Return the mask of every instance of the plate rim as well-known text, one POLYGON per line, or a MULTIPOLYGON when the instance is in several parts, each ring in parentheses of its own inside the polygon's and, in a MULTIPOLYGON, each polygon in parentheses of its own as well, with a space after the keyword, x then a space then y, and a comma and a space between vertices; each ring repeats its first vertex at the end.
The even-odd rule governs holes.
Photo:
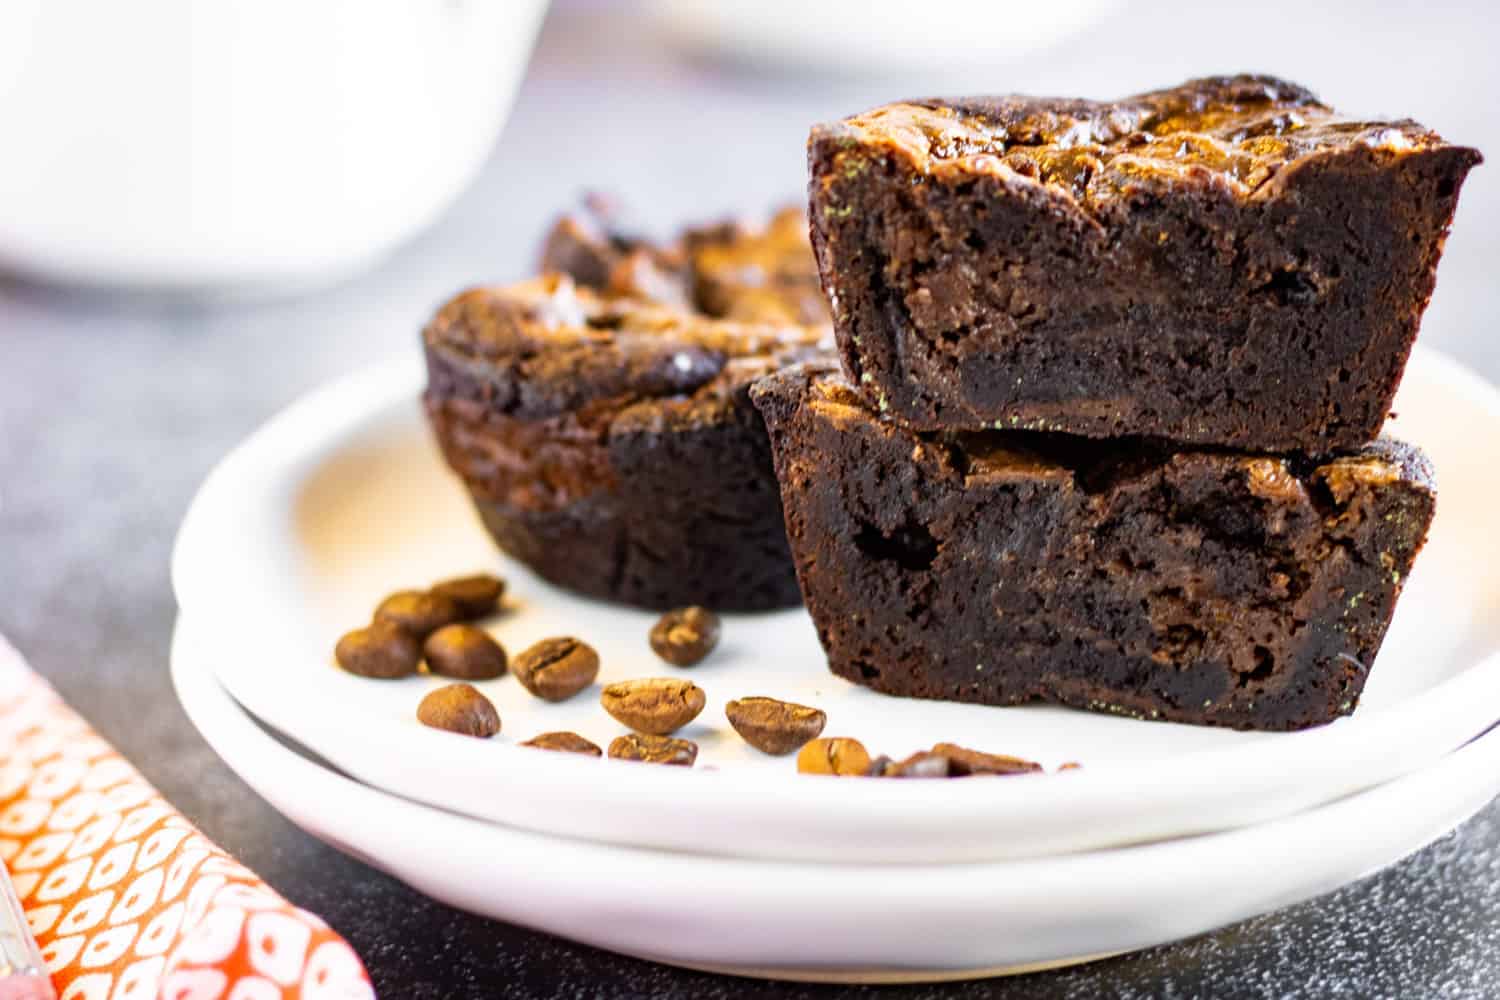
MULTIPOLYGON (((1314 898, 1369 876, 1431 843, 1485 807, 1500 791, 1500 726, 1480 736, 1421 771, 1269 823, 1204 836, 1048 858, 902 866, 830 866, 815 862, 713 857, 572 840, 487 822, 405 799, 330 770, 275 741, 224 688, 210 665, 198 662, 186 616, 179 614, 172 636, 170 672, 174 690, 190 721, 220 759, 295 826, 449 905, 649 960, 741 976, 823 982, 932 982, 1018 973, 1086 961, 1177 941, 1314 898), (1020 926, 1029 928, 1039 905, 1075 905, 1086 933, 1114 935, 1074 941, 1069 947, 1035 945, 1000 961, 880 964, 848 955, 822 960, 781 961, 777 953, 723 960, 673 937, 667 949, 632 947, 557 920, 534 920, 502 905, 528 893, 483 894, 467 902, 454 900, 422 859, 395 860, 385 852, 418 841, 404 837, 401 820, 436 825, 450 848, 465 845, 470 836, 487 842, 467 855, 513 866, 505 875, 544 883, 566 866, 554 864, 560 851, 588 858, 588 868, 616 876, 591 883, 618 905, 639 914, 641 886, 676 899, 661 877, 619 877, 623 867, 681 869, 668 883, 724 891, 726 883, 736 885, 729 920, 738 920, 749 895, 772 893, 776 875, 855 887, 879 880, 881 897, 910 900, 931 897, 971 914, 973 906, 1014 910, 1020 926), (1109 874, 1118 899, 1134 900, 1143 890, 1135 872, 1164 870, 1175 855, 1179 870, 1238 874, 1257 898, 1232 911, 1217 897, 1213 914, 1189 920, 1179 911, 1158 922, 1072 894, 1055 899, 1058 884, 1097 893, 1109 874), (1326 856, 1338 873, 1306 874, 1288 885, 1283 863, 1268 875, 1259 863, 1211 864, 1215 850, 1230 858, 1287 858, 1286 845, 1299 843, 1326 856), (1351 863, 1350 839, 1331 835, 1330 827, 1367 830, 1371 814, 1396 817, 1394 825, 1375 824, 1385 839, 1376 853, 1365 835, 1352 841, 1363 854, 1351 863), (359 821, 370 808, 382 811, 387 822, 359 821), (1412 797, 1427 802, 1431 817, 1409 807, 1412 797), (553 864, 531 864, 537 851, 545 851, 553 864)), ((748 910, 763 919, 776 917, 776 905, 748 910)), ((989 934, 989 946, 1013 946, 989 934)), ((1147 899, 1140 911, 1161 912, 1147 899)))
MULTIPOLYGON (((774 781, 774 793, 802 822, 756 852, 771 858, 903 860, 899 845, 942 831, 944 857, 953 860, 1062 853, 1262 822, 1377 783, 1430 762, 1494 720, 1500 699, 1500 652, 1495 652, 1400 705, 1324 727, 1279 735, 1254 745, 1203 749, 1135 770, 1100 768, 985 784, 982 792, 950 782, 867 783, 830 781, 800 776, 735 775, 738 790, 774 781), (1191 823, 1153 829, 1148 818, 1169 802, 1180 808, 1187 794, 1207 796, 1218 805, 1191 823), (1050 822, 1058 835, 1015 855, 1004 832, 1045 827, 1050 822), (837 834, 854 824, 883 836, 851 846, 837 834), (1147 825, 1122 831, 1108 824, 1131 814, 1147 825)), ((178 605, 204 620, 217 618, 206 597, 221 566, 214 541, 214 516, 267 467, 294 470, 389 408, 415 398, 423 379, 419 356, 405 355, 356 371, 313 390, 271 418, 216 464, 191 502, 173 548, 171 574, 178 605)), ((524 825, 556 834, 683 849, 682 823, 738 804, 725 793, 724 777, 695 770, 686 773, 528 753, 503 745, 486 762, 534 807, 544 797, 571 798, 587 789, 602 811, 648 801, 672 821, 626 837, 616 830, 585 832, 578 817, 527 817, 524 825), (597 781, 599 766, 612 768, 610 782, 597 781), (683 782, 692 782, 693 796, 681 795, 683 782)), ((473 747, 448 734, 420 730, 363 738, 358 755, 348 751, 349 728, 249 671, 221 667, 215 672, 237 700, 262 721, 286 733, 360 779, 429 804, 468 812, 431 789, 393 781, 372 764, 399 737, 398 756, 416 755, 445 770, 471 768, 473 747)), ((1500 392, 1457 362, 1430 349, 1418 349, 1411 358, 1500 419, 1500 392)), ((481 818, 522 824, 519 813, 481 818)))

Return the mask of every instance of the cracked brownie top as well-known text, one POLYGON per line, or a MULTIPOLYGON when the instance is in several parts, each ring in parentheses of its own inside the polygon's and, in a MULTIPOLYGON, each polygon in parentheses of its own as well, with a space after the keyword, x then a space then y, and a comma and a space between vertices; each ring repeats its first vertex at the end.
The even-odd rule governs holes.
POLYGON ((614 295, 624 295, 673 306, 712 317, 751 322, 827 323, 828 315, 808 237, 807 218, 799 207, 782 208, 762 223, 739 219, 689 228, 671 242, 656 243, 633 234, 622 223, 622 210, 608 198, 594 195, 586 200, 582 210, 562 216, 545 239, 540 270, 568 274, 580 285, 614 295))
MULTIPOLYGON (((1327 150, 1363 147, 1396 155, 1446 145, 1439 135, 1409 119, 1382 121, 1354 119, 1336 112, 1300 86, 1270 76, 1242 75, 1206 78, 1112 102, 1015 96, 915 100, 887 105, 819 129, 906 158, 928 171, 1011 172, 1067 191, 1082 202, 1100 196, 1102 180, 1151 176, 1168 179, 1212 172, 1243 196, 1253 193, 1287 163, 1327 150)), ((859 170, 858 159, 850 159, 844 169, 859 170)))
POLYGON ((442 308, 424 330, 425 345, 463 368, 471 379, 489 385, 489 406, 499 412, 519 418, 546 418, 600 400, 633 400, 697 396, 716 387, 731 392, 758 376, 826 348, 827 328, 783 323, 745 322, 712 319, 636 299, 602 296, 577 285, 565 275, 554 274, 509 286, 478 288, 460 294, 442 308))

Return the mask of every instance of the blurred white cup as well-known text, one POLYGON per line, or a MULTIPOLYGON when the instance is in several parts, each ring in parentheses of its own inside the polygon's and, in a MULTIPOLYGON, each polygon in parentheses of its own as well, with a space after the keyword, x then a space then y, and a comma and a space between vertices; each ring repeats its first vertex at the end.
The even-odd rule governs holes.
POLYGON ((939 76, 976 69, 992 70, 1001 63, 1054 44, 1095 23, 1120 4, 1121 0, 1047 0, 1041 3, 1012 0, 925 0, 917 5, 907 0, 757 0, 753 3, 722 3, 703 0, 653 0, 653 9, 682 41, 693 47, 766 71, 810 73, 850 77, 939 76))
POLYGON ((2 0, 0 15, 0 266, 42 280, 169 290, 229 289, 329 280, 369 263, 433 220, 473 178, 507 116, 547 3, 543 0, 2 0))

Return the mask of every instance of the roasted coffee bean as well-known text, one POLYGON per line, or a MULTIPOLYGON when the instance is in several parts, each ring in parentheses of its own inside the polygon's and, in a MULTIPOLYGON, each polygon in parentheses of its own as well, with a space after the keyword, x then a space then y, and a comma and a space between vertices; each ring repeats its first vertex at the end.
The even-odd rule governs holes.
POLYGON ((378 605, 374 615, 375 622, 387 622, 402 628, 420 639, 424 639, 439 628, 459 621, 463 616, 457 604, 451 598, 424 591, 407 590, 397 592, 389 596, 378 605))
POLYGON ((573 637, 543 639, 516 656, 510 665, 511 672, 531 694, 555 703, 570 698, 593 683, 599 671, 599 658, 597 652, 589 645, 573 637))
POLYGON ((1017 757, 980 752, 950 743, 938 743, 932 747, 930 753, 944 755, 950 762, 950 775, 956 777, 975 775, 1006 775, 1037 772, 1044 770, 1040 764, 1017 757))
POLYGON ((669 765, 690 766, 695 762, 698 746, 692 741, 662 736, 633 733, 618 737, 609 744, 608 754, 611 758, 669 765))
POLYGON ((442 581, 432 586, 429 592, 449 599, 456 603, 464 619, 471 620, 485 617, 495 612, 506 585, 504 580, 488 574, 478 574, 442 581))
POLYGON ((650 645, 660 658, 676 666, 685 667, 696 665, 709 655, 718 643, 721 629, 720 619, 715 613, 703 607, 692 606, 667 611, 652 628, 649 637, 650 645))
POLYGON ((819 735, 826 724, 826 714, 818 709, 765 697, 751 697, 729 701, 725 708, 726 718, 747 743, 768 754, 781 755, 791 753, 819 735))
POLYGON ((507 658, 503 647, 481 629, 468 624, 452 624, 439 629, 428 636, 423 646, 424 657, 431 672, 436 675, 465 680, 487 680, 499 677, 506 672, 507 658))
POLYGON ((573 732, 561 731, 544 733, 519 745, 554 751, 582 754, 597 757, 602 755, 601 748, 587 739, 573 732))
POLYGON ((417 718, 423 725, 468 736, 487 738, 495 735, 501 730, 501 720, 493 704, 477 689, 466 683, 448 684, 430 692, 421 701, 417 710, 417 718))
POLYGON ((797 768, 800 773, 851 776, 865 776, 870 770, 871 758, 863 745, 856 740, 848 738, 820 738, 807 743, 797 755, 797 768))
POLYGON ((953 776, 950 758, 942 754, 929 751, 920 751, 901 761, 892 762, 886 761, 876 770, 873 766, 870 772, 873 776, 895 778, 945 778, 953 776))
POLYGON ((400 628, 387 622, 378 622, 347 633, 339 639, 335 651, 336 662, 346 671, 363 677, 389 679, 408 676, 416 672, 422 655, 419 640, 400 628))
POLYGON ((666 678, 657 678, 618 682, 605 687, 601 696, 601 704, 614 718, 638 732, 661 736, 670 734, 693 720, 704 708, 706 700, 703 690, 689 681, 666 678))

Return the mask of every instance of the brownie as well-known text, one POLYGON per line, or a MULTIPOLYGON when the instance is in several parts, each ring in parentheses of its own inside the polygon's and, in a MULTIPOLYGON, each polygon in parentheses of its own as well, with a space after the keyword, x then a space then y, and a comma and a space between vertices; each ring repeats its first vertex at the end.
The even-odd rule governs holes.
POLYGON ((1289 730, 1325 723, 1354 709, 1414 557, 1424 541, 1435 503, 1430 467, 1418 449, 1385 438, 1334 458, 1310 459, 1199 449, 1140 439, 1102 440, 1029 432, 916 432, 881 418, 842 375, 803 366, 764 378, 751 389, 771 433, 791 543, 805 599, 834 673, 853 682, 896 695, 1006 705, 1038 700, 1138 717, 1250 729, 1289 730))
POLYGON ((422 334, 429 373, 424 405, 447 461, 466 485, 485 525, 501 547, 551 582, 594 596, 652 608, 699 604, 722 610, 768 609, 800 603, 764 426, 747 395, 751 379, 828 349, 824 327, 714 320, 658 304, 597 295, 559 274, 516 285, 467 291, 443 306, 422 334))
POLYGON ((1339 115, 1299 86, 1262 75, 1204 79, 1111 103, 1013 96, 900 102, 812 130, 809 147, 812 235, 846 370, 881 411, 919 430, 1031 429, 1100 437, 1141 435, 1251 450, 1320 453, 1360 446, 1379 432, 1434 285, 1435 272, 1463 180, 1482 157, 1408 120, 1366 121, 1339 115))
POLYGON ((829 315, 810 245, 806 217, 799 207, 781 209, 763 223, 741 220, 688 228, 672 242, 659 245, 631 233, 617 204, 595 195, 586 200, 584 210, 561 217, 545 240, 540 270, 569 274, 578 284, 610 294, 632 296, 692 310, 708 316, 759 322, 828 323, 829 315))

